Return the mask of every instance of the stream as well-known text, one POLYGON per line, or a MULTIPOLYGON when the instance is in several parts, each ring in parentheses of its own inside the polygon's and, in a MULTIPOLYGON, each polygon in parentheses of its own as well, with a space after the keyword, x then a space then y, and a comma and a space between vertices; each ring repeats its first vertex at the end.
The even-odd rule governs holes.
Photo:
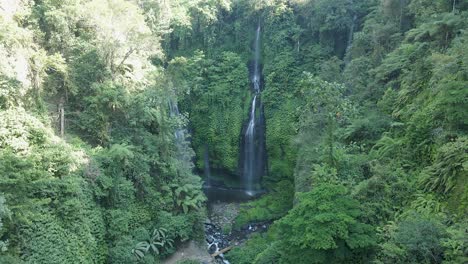
MULTIPOLYGON (((206 246, 209 254, 213 254, 231 246, 235 247, 244 243, 248 238, 248 237, 254 233, 258 233, 267 231, 272 222, 266 222, 250 223, 242 227, 238 230, 233 229, 232 226, 239 211, 240 203, 232 202, 223 202, 217 201, 209 204, 209 219, 204 224, 206 246)), ((220 254, 215 257, 215 263, 219 263, 226 264, 231 263, 225 258, 224 254, 220 254)))

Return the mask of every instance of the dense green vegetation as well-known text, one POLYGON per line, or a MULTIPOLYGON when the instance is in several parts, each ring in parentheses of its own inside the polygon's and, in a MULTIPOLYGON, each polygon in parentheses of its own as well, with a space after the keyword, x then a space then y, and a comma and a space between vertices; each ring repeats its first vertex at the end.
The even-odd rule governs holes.
POLYGON ((464 0, 237 0, 154 1, 150 0, 9 0, 0 3, 0 263, 158 263, 172 252, 181 242, 202 237, 205 214, 201 180, 195 173, 203 171, 206 152, 214 173, 222 175, 238 175, 240 134, 250 108, 249 73, 255 28, 261 24, 264 86, 262 93, 266 123, 268 173, 262 184, 269 192, 261 198, 244 204, 234 226, 238 228, 251 221, 274 221, 267 233, 256 235, 226 255, 232 263, 467 263, 468 165, 468 2, 464 0), (185 125, 191 135, 190 140, 179 140, 173 135, 185 125), (174 115, 169 105, 179 104, 182 115, 174 115))
POLYGON ((204 199, 200 179, 192 173, 191 157, 194 152, 185 144, 176 142, 173 132, 186 122, 183 117, 171 116, 168 107, 171 100, 176 101, 175 90, 157 62, 165 57, 159 43, 166 27, 161 8, 157 3, 147 2, 142 7, 128 1, 12 1, 2 2, 0 21, 1 58, 0 67, 0 213, 2 225, 0 263, 132 263, 136 262, 155 263, 174 251, 176 243, 203 236, 200 223, 204 220, 204 199))
POLYGON ((265 28, 264 44, 265 106, 271 179, 294 176, 295 198, 290 211, 280 218, 275 214, 263 214, 264 202, 256 201, 249 204, 238 219, 241 224, 253 220, 278 219, 265 237, 256 237, 254 242, 229 253, 233 262, 239 263, 463 263, 467 261, 466 233, 467 209, 467 110, 468 74, 466 44, 467 14, 468 3, 461 1, 364 1, 357 3, 338 1, 267 1, 261 6, 265 28), (294 174, 288 173, 294 167, 294 174))

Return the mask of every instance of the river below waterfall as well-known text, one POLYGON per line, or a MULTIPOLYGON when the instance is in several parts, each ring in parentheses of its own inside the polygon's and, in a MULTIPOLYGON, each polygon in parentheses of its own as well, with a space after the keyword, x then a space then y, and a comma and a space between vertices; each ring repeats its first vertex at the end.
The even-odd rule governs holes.
MULTIPOLYGON (((267 231, 271 223, 272 222, 266 222, 250 223, 242 227, 238 230, 234 229, 233 225, 240 209, 240 204, 236 202, 210 202, 208 206, 208 220, 204 223, 205 233, 205 238, 207 249, 209 254, 213 254, 226 248, 239 246, 245 242, 249 236, 255 233, 267 231)), ((225 257, 223 253, 215 257, 215 263, 220 263, 227 264, 230 262, 225 257)))

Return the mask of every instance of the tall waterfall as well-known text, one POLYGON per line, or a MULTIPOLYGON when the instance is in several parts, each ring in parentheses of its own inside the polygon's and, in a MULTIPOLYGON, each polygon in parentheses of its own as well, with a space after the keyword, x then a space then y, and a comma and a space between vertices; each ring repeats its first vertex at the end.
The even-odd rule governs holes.
POLYGON ((245 190, 247 194, 254 195, 257 188, 256 186, 259 182, 260 178, 265 173, 265 141, 264 139, 265 129, 263 113, 263 107, 260 100, 262 81, 260 62, 260 57, 261 49, 260 45, 261 29, 259 24, 256 31, 254 46, 254 55, 253 68, 251 72, 251 80, 253 87, 253 95, 249 117, 249 119, 243 138, 243 154, 241 163, 242 167, 242 176, 245 190))

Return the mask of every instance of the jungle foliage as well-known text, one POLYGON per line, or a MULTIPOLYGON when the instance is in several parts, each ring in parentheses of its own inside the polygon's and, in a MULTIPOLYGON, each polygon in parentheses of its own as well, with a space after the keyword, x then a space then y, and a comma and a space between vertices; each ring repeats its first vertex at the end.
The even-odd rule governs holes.
POLYGON ((170 113, 169 104, 177 101, 175 88, 166 76, 164 68, 156 63, 165 58, 160 42, 173 18, 165 17, 164 6, 154 1, 137 2, 120 0, 110 1, 4 1, 0 2, 0 197, 0 263, 156 263, 172 252, 181 242, 202 237, 201 223, 204 218, 204 198, 199 177, 193 174, 191 159, 193 152, 186 142, 178 142, 173 133, 185 125, 185 117, 170 113))
POLYGON ((263 185, 269 192, 261 198, 242 205, 235 229, 251 221, 274 221, 268 232, 253 237, 226 255, 232 263, 466 263, 468 259, 467 237, 468 191, 468 126, 468 2, 464 0, 196 0, 192 1, 114 0, 13 0, 0 3, 0 263, 158 263, 184 241, 202 236, 205 200, 197 172, 203 172, 206 154, 215 173, 237 175, 242 125, 248 117, 251 97, 249 77, 255 28, 261 26, 263 87, 261 97, 265 112, 268 175, 263 178, 263 185), (191 136, 181 140, 174 136, 185 128, 191 136), (179 106, 180 114, 174 112, 175 103, 179 106))

